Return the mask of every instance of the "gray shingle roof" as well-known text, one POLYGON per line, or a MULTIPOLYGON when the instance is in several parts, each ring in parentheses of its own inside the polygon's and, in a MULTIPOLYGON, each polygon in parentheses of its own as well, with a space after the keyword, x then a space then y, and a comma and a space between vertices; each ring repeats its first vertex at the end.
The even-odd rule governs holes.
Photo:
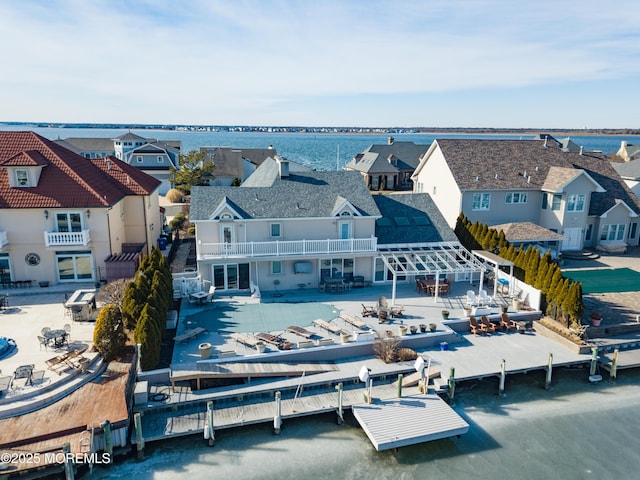
POLYGON ((613 168, 615 169, 622 178, 624 178, 636 180, 640 179, 640 159, 628 162, 620 163, 612 163, 613 168))
POLYGON ((458 241, 457 237, 448 225, 428 193, 420 193, 418 194, 400 194, 374 195, 373 198, 383 217, 376 222, 376 235, 378 239, 378 244, 420 243, 450 241, 458 241))
POLYGON ((560 240, 566 238, 562 235, 530 222, 512 222, 503 224, 490 226, 490 228, 505 232, 505 237, 509 242, 548 241, 560 240))
POLYGON ((592 194, 589 214, 600 215, 612 207, 617 199, 622 200, 637 213, 640 213, 640 203, 617 173, 605 156, 596 152, 586 152, 582 154, 574 152, 566 152, 549 142, 547 147, 540 140, 488 140, 466 139, 436 139, 459 188, 463 191, 486 190, 541 190, 547 179, 551 167, 582 169, 607 191, 592 194))
POLYGON ((370 146, 362 153, 347 163, 346 167, 366 173, 396 173, 398 169, 407 170, 414 170, 418 165, 421 157, 428 149, 429 145, 418 145, 412 142, 395 142, 388 144, 374 144, 370 146), (391 155, 395 156, 397 163, 397 168, 392 165, 388 160, 391 155))
POLYGON ((226 196, 243 217, 249 219, 330 217, 340 196, 346 199, 364 216, 379 216, 380 213, 359 173, 346 171, 330 172, 322 172, 316 171, 291 173, 287 178, 279 178, 277 161, 268 158, 240 187, 193 187, 191 197, 191 220, 208 220, 226 196))

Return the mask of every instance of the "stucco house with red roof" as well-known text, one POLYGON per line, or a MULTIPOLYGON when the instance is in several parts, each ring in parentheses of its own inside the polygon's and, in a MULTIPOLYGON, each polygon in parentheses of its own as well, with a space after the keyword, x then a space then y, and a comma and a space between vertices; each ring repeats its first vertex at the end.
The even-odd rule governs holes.
POLYGON ((158 197, 159 180, 113 157, 86 159, 67 149, 30 131, 18 132, 0 132, 0 271, 3 281, 47 281, 51 284, 98 281, 105 278, 105 261, 110 255, 121 253, 125 244, 143 244, 143 254, 155 243, 162 230, 162 221, 158 197))

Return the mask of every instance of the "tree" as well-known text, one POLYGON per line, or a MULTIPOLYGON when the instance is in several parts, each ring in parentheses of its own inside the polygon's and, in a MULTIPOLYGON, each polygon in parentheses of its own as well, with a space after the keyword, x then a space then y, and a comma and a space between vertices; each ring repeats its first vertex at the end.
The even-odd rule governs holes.
POLYGON ((186 194, 190 194, 192 186, 208 186, 211 180, 215 178, 213 174, 216 166, 211 162, 205 162, 205 153, 192 150, 188 154, 179 156, 179 168, 170 167, 170 172, 172 176, 171 181, 175 188, 186 194))
POLYGON ((126 343, 126 336, 120 308, 112 304, 108 304, 103 307, 97 317, 94 332, 94 345, 106 361, 110 361, 118 357, 122 352, 126 343))
POLYGON ((158 330, 155 321, 151 316, 149 307, 146 304, 142 311, 134 331, 134 342, 141 344, 141 368, 145 371, 153 369, 157 366, 160 358, 161 343, 162 339, 161 334, 158 330))
POLYGON ((122 311, 126 288, 131 279, 126 279, 118 279, 108 283, 100 288, 97 299, 106 305, 112 305, 117 307, 120 312, 122 311))

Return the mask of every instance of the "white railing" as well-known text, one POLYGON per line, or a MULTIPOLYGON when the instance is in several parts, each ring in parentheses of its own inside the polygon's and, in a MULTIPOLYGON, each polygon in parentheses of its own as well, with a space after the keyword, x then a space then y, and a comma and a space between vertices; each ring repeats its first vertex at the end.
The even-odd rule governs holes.
POLYGON ((89 230, 85 230, 78 232, 44 232, 45 245, 48 247, 51 246, 80 245, 86 246, 91 241, 90 237, 89 230))
POLYGON ((6 246, 9 242, 8 243, 7 232, 5 231, 0 231, 0 247, 2 247, 6 246))
POLYGON ((342 253, 375 252, 377 248, 377 237, 368 238, 335 239, 315 240, 281 241, 232 243, 198 243, 198 259, 204 259, 227 257, 262 257, 297 256, 342 253))

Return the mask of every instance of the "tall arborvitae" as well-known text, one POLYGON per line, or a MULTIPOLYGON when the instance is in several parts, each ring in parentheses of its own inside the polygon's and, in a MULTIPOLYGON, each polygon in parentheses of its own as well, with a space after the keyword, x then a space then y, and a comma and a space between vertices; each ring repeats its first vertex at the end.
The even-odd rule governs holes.
POLYGON ((538 289, 544 292, 543 289, 546 276, 549 269, 550 262, 547 259, 548 251, 540 260, 536 276, 533 284, 534 288, 538 289))
POLYGON ((123 318, 125 327, 129 330, 135 329, 141 311, 145 304, 147 296, 140 290, 135 282, 129 282, 125 290, 122 309, 123 318))
POLYGON ((579 282, 571 281, 568 290, 563 300, 562 309, 568 316, 571 324, 577 327, 581 324, 583 311, 583 307, 580 284, 579 282))
POLYGON ((152 370, 158 365, 160 357, 161 337, 157 329, 157 326, 150 314, 148 305, 145 305, 142 311, 138 322, 134 331, 134 341, 141 345, 141 368, 145 371, 152 370))
POLYGON ((107 362, 118 358, 125 348, 126 338, 122 317, 120 310, 116 305, 108 304, 101 308, 96 320, 94 331, 94 346, 107 362))

